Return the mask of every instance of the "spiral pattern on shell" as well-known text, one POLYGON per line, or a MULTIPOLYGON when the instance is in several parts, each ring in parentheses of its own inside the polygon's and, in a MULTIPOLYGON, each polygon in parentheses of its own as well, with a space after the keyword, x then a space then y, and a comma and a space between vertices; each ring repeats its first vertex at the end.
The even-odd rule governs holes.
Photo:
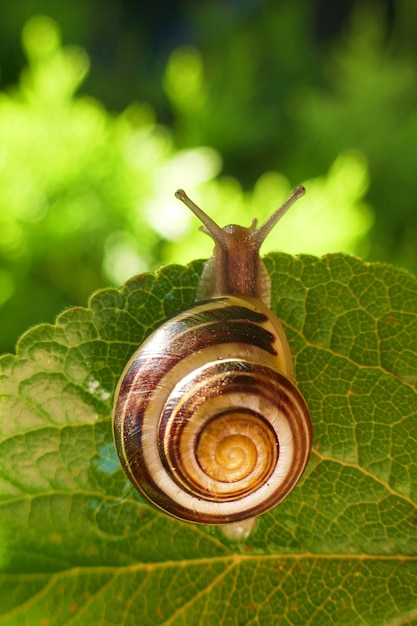
POLYGON ((266 511, 283 499, 295 485, 305 468, 311 448, 311 422, 305 401, 291 379, 292 368, 290 351, 280 321, 256 299, 228 296, 209 300, 183 311, 153 332, 132 357, 120 381, 115 403, 114 431, 117 450, 124 469, 131 481, 149 500, 168 513, 183 520, 200 523, 222 524, 250 518, 266 511))

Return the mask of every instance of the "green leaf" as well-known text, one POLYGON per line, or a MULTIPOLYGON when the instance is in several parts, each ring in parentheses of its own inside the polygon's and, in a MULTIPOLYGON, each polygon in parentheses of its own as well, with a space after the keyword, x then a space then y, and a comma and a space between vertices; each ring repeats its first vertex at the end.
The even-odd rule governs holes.
POLYGON ((196 262, 187 267, 167 266, 156 275, 147 274, 131 279, 121 291, 110 289, 94 294, 87 309, 70 309, 59 317, 55 326, 43 325, 30 330, 19 342, 17 355, 1 359, 0 482, 0 622, 5 625, 164 624, 321 624, 378 625, 415 623, 417 615, 417 280, 404 271, 339 255, 320 258, 271 255, 265 259, 273 281, 273 307, 283 321, 293 351, 297 381, 311 409, 314 431, 314 451, 305 475, 285 501, 258 520, 253 532, 244 543, 230 543, 217 528, 191 525, 167 517, 142 499, 131 487, 120 468, 112 441, 111 422, 112 395, 126 361, 145 336, 168 316, 193 302, 202 262, 196 262))

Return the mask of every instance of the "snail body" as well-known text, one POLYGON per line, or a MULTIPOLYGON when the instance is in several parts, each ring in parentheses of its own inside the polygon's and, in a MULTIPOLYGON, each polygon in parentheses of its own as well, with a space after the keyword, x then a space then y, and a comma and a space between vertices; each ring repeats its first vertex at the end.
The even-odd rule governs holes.
POLYGON ((291 352, 281 322, 269 308, 269 278, 259 258, 259 247, 278 219, 304 191, 300 186, 282 207, 258 230, 255 220, 250 228, 235 226, 220 228, 180 190, 176 195, 204 222, 205 230, 215 239, 215 253, 205 266, 199 287, 199 302, 166 321, 147 338, 134 354, 125 369, 116 391, 114 411, 114 434, 117 451, 123 468, 133 485, 151 501, 168 514, 188 522, 211 524, 230 524, 253 518, 275 506, 292 490, 305 469, 311 449, 312 430, 308 407, 294 382, 291 352))

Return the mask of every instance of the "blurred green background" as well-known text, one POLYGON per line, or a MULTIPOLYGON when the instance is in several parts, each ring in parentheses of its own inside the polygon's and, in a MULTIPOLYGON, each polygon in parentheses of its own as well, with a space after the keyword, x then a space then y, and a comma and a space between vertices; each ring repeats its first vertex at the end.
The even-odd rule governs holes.
POLYGON ((336 251, 358 254, 366 259, 391 262, 417 272, 417 216, 415 208, 417 149, 417 3, 413 0, 326 3, 322 0, 243 0, 140 2, 133 0, 66 0, 65 4, 50 0, 24 0, 3 5, 0 23, 0 351, 13 351, 18 336, 33 324, 52 321, 65 306, 84 305, 94 289, 120 284, 133 274, 171 262, 182 263, 209 255, 212 245, 197 229, 197 221, 172 195, 180 186, 221 225, 235 221, 248 226, 253 216, 264 220, 298 182, 307 185, 307 194, 286 217, 263 249, 319 254, 336 251))

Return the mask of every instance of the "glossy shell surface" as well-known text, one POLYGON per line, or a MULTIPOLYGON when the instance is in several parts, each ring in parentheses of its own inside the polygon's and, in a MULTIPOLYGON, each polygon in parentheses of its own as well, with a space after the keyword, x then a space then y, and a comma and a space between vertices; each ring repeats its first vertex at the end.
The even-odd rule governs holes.
POLYGON ((118 454, 125 471, 134 486, 156 505, 171 515, 190 522, 220 524, 251 518, 272 508, 290 492, 304 471, 311 449, 311 423, 306 403, 294 383, 290 350, 283 329, 277 317, 258 300, 250 297, 224 296, 201 302, 166 321, 150 335, 135 353, 126 368, 117 389, 114 413, 114 433, 118 454))

